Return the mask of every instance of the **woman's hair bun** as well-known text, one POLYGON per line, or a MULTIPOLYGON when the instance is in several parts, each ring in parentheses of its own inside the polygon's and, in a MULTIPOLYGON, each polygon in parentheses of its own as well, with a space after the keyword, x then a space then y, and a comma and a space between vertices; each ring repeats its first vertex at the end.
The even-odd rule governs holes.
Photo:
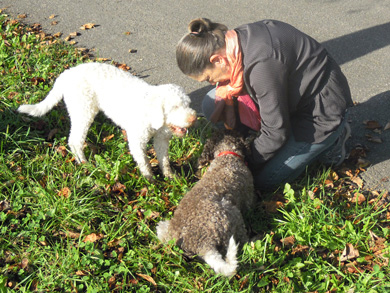
POLYGON ((199 18, 191 21, 188 27, 189 32, 192 34, 197 35, 201 35, 208 32, 213 30, 215 27, 211 21, 209 19, 205 18, 199 18))

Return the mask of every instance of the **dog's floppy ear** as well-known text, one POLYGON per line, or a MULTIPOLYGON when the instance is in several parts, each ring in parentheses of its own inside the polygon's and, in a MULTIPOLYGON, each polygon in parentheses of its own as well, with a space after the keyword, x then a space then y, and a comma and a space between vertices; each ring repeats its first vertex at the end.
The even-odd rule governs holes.
POLYGON ((224 130, 220 130, 216 132, 206 141, 203 150, 198 160, 198 167, 202 167, 206 165, 214 159, 214 155, 216 146, 221 139, 222 139, 224 135, 224 130))
MULTIPOLYGON (((150 121, 151 121, 151 125, 154 129, 158 129, 162 127, 164 125, 165 121, 164 112, 163 114, 163 109, 155 107, 158 108, 153 111, 152 110, 150 114, 152 118, 150 121)), ((156 106, 154 105, 153 105, 152 108, 156 106)))
POLYGON ((252 153, 251 144, 252 143, 254 139, 250 138, 246 137, 248 138, 241 137, 240 147, 241 145, 243 152, 245 158, 249 158, 250 157, 252 153))
POLYGON ((211 161, 214 159, 214 148, 215 142, 212 142, 216 140, 211 138, 207 140, 205 146, 204 144, 203 150, 198 160, 198 168, 201 168, 205 166, 211 161))
POLYGON ((164 111, 165 113, 164 104, 164 98, 155 90, 154 90, 149 93, 150 97, 150 104, 147 110, 147 114, 150 118, 149 120, 151 125, 154 129, 158 129, 162 127, 165 123, 165 118, 164 111))

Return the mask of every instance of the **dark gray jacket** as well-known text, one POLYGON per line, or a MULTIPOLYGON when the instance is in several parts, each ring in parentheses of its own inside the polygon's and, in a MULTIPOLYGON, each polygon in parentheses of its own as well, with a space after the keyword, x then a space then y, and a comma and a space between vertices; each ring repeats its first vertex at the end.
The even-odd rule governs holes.
POLYGON ((319 143, 329 136, 340 124, 343 118, 346 108, 353 105, 348 83, 340 68, 320 43, 288 24, 273 20, 264 20, 259 22, 243 25, 235 29, 237 32, 243 56, 244 74, 245 85, 249 93, 259 108, 261 119, 261 126, 260 135, 254 142, 254 161, 259 164, 266 162, 282 147, 292 133, 297 141, 304 141, 312 143, 319 143))

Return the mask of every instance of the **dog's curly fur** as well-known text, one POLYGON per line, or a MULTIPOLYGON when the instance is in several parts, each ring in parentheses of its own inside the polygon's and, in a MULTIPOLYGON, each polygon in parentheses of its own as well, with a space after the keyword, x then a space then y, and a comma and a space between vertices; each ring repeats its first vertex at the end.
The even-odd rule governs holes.
POLYGON ((171 220, 160 222, 157 227, 157 236, 163 243, 175 238, 177 243, 186 253, 199 256, 217 272, 227 276, 233 275, 237 267, 236 255, 238 246, 236 240, 242 244, 248 240, 247 230, 244 223, 243 214, 253 207, 255 196, 252 175, 243 159, 249 148, 242 137, 230 130, 218 133, 206 142, 203 152, 199 160, 200 164, 212 160, 208 169, 201 179, 182 199, 171 220), (231 154, 218 155, 227 150, 235 153, 242 157, 231 154))
POLYGON ((41 102, 35 105, 23 105, 18 108, 19 112, 35 116, 43 116, 63 98, 71 119, 71 128, 69 138, 69 145, 78 163, 86 161, 82 148, 89 128, 98 112, 102 111, 115 123, 126 130, 130 151, 138 165, 141 172, 148 180, 152 180, 153 174, 146 155, 146 147, 149 140, 154 136, 154 146, 161 170, 165 176, 171 177, 172 173, 169 163, 168 153, 169 141, 172 135, 183 136, 187 127, 191 126, 196 120, 196 112, 189 107, 190 100, 181 87, 170 84, 155 86, 151 85, 127 72, 110 65, 99 63, 85 63, 65 71, 57 79, 48 96, 41 102))

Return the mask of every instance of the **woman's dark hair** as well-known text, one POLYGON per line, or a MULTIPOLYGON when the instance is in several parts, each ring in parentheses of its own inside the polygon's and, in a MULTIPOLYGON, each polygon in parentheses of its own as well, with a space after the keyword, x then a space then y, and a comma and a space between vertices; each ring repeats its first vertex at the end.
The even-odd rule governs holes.
POLYGON ((199 18, 191 21, 188 27, 189 31, 179 42, 176 48, 176 57, 177 63, 180 69, 184 74, 194 76, 200 75, 207 67, 211 65, 210 58, 216 51, 224 47, 225 47, 225 33, 228 29, 225 25, 211 22, 208 18, 199 18))

